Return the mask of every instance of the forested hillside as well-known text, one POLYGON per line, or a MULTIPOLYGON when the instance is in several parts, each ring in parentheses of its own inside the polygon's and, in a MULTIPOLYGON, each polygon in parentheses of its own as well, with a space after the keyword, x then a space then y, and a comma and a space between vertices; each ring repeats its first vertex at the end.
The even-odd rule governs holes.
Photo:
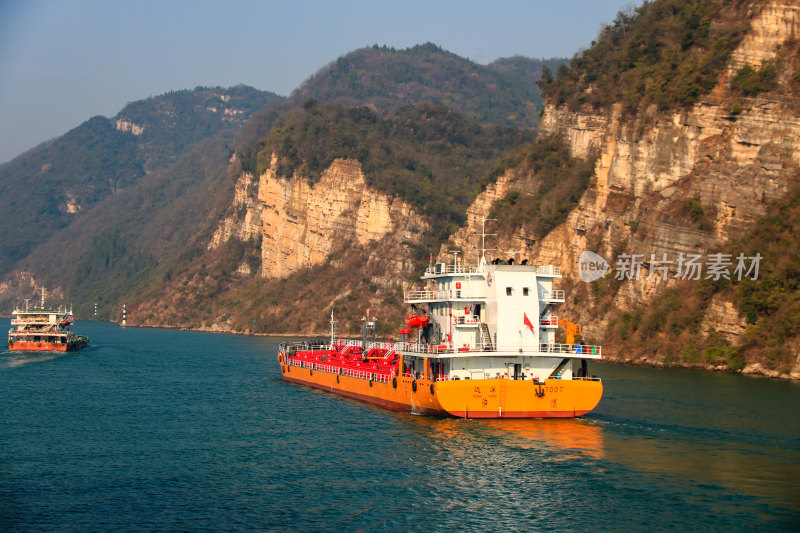
MULTIPOLYGON (((647 306, 639 306, 631 311, 614 311, 605 340, 634 357, 652 357, 659 354, 666 364, 708 365, 742 370, 748 362, 758 362, 764 369, 788 372, 796 362, 797 343, 800 338, 800 266, 800 186, 795 185, 788 195, 769 206, 766 214, 744 236, 729 243, 732 268, 737 264, 736 258, 741 254, 745 258, 759 257, 757 272, 751 269, 749 274, 730 272, 719 278, 680 282, 658 294, 647 306), (714 327, 703 328, 704 317, 715 297, 732 301, 746 324, 742 337, 734 341, 714 327), (652 353, 655 346, 659 353, 652 353)), ((744 263, 747 268, 756 268, 751 259, 744 263)), ((612 302, 607 293, 602 302, 606 305, 612 302)))
POLYGON ((208 237, 217 219, 230 202, 230 194, 235 178, 228 173, 228 163, 231 152, 232 132, 221 132, 202 141, 166 169, 148 174, 118 194, 109 196, 79 216, 75 222, 46 241, 20 263, 21 269, 34 275, 37 280, 52 290, 54 296, 69 297, 75 306, 75 311, 87 316, 96 301, 102 318, 117 318, 122 302, 133 301, 151 284, 158 281, 159 272, 183 253, 191 245, 208 237), (58 246, 64 239, 70 243, 67 247, 58 246))
MULTIPOLYGON (((114 118, 94 117, 60 137, 37 147, 0 166, 0 277, 7 279, 15 269, 26 272, 55 290, 53 294, 70 295, 75 288, 109 295, 129 291, 130 278, 141 284, 157 261, 155 250, 164 251, 156 232, 151 243, 138 242, 144 225, 160 218, 159 211, 177 203, 189 184, 203 182, 203 177, 187 172, 185 166, 170 167, 204 142, 216 137, 215 144, 224 147, 224 137, 231 138, 253 112, 278 96, 239 85, 231 89, 207 88, 175 92, 129 104, 114 118), (161 183, 150 197, 144 191, 155 182, 161 183), (109 280, 97 275, 99 270, 108 272, 109 280), (116 277, 119 286, 108 291, 116 277), (93 235, 94 241, 87 241, 86 235, 93 235)), ((24 296, 20 291, 31 290, 26 279, 20 288, 15 280, 0 299, 7 303, 24 296)), ((196 220, 180 218, 189 227, 196 225, 196 220)), ((220 156, 223 163, 230 155, 223 151, 220 156)))
POLYGON ((589 185, 595 162, 594 156, 584 159, 572 157, 564 140, 556 136, 541 136, 535 142, 508 153, 501 166, 496 168, 490 177, 495 177, 510 168, 518 179, 514 179, 506 196, 494 204, 489 214, 496 222, 496 231, 501 234, 511 235, 522 230, 529 238, 540 239, 565 220, 570 211, 576 207, 579 199, 589 185))
POLYGON ((741 0, 733 2, 720 0, 691 1, 679 0, 662 0, 655 2, 648 2, 630 12, 620 12, 612 24, 605 27, 591 48, 573 58, 571 63, 558 66, 556 78, 547 68, 540 84, 549 102, 576 110, 586 103, 594 109, 605 109, 619 102, 628 115, 647 113, 651 104, 661 111, 680 106, 690 106, 715 86, 732 52, 739 44, 749 28, 748 2, 741 0))
MULTIPOLYGON (((248 122, 236 140, 237 158, 230 170, 261 176, 277 156, 277 175, 288 181, 294 176, 314 186, 336 158, 358 161, 370 188, 408 202, 417 209, 431 229, 403 242, 419 266, 449 233, 464 221, 464 211, 482 187, 494 179, 492 172, 509 149, 531 143, 541 103, 535 83, 545 62, 516 57, 483 67, 428 44, 403 50, 375 47, 350 52, 310 78, 286 100, 270 102, 248 122), (398 77, 401 70, 411 74, 411 78, 398 77), (476 111, 478 100, 489 105, 476 111)), ((399 251, 384 247, 352 247, 330 256, 326 268, 316 267, 281 280, 260 279, 253 274, 263 268, 263 242, 274 239, 267 233, 242 240, 235 238, 209 252, 199 240, 179 260, 159 269, 160 274, 138 309, 149 323, 273 332, 312 331, 319 327, 317 310, 291 296, 308 292, 334 300, 345 294, 347 303, 371 301, 397 320, 403 311, 397 289, 369 280, 386 278, 385 266, 371 261, 377 255, 388 261, 397 260, 399 251), (169 302, 165 309, 147 302, 169 302)), ((239 224, 249 227, 259 221, 249 219, 249 208, 238 204, 228 208, 226 216, 240 217, 239 224)), ((364 309, 350 305, 341 310, 343 322, 355 327, 364 309)), ((255 183, 247 186, 248 206, 260 204, 255 183)))
POLYGON ((310 100, 326 103, 337 103, 352 107, 366 107, 380 115, 400 107, 421 103, 440 104, 466 117, 485 124, 493 124, 522 129, 536 129, 542 107, 542 99, 537 83, 545 66, 554 69, 567 60, 563 59, 540 60, 521 57, 504 58, 487 65, 481 65, 446 51, 435 45, 429 43, 400 50, 383 46, 376 46, 355 50, 335 60, 309 78, 284 101, 268 104, 246 125, 237 141, 237 148, 245 150, 268 135, 275 119, 284 113, 302 106, 310 100))
POLYGON ((143 162, 134 136, 118 131, 110 121, 103 117, 94 117, 61 137, 38 147, 0 166, 0 268, 0 272, 9 273, 13 265, 27 255, 56 231, 69 225, 80 212, 121 188, 129 186, 144 175, 143 162))
POLYGON ((438 232, 452 231, 452 226, 463 224, 465 210, 486 182, 491 171, 499 162, 499 156, 512 148, 531 142, 534 137, 534 132, 493 125, 483 125, 440 104, 422 104, 397 108, 382 117, 367 108, 319 103, 309 99, 302 108, 288 113, 277 119, 269 135, 242 155, 243 169, 261 175, 270 164, 273 153, 278 157, 278 174, 287 178, 299 173, 311 183, 315 183, 336 158, 356 159, 361 163, 368 185, 388 194, 399 196, 431 218, 438 232))
MULTIPOLYGON (((535 81, 539 78, 543 61, 525 58, 502 59, 485 66, 466 60, 431 43, 427 43, 402 50, 376 46, 358 50, 339 58, 306 81, 293 96, 303 99, 311 98, 327 102, 337 102, 352 106, 366 106, 380 112, 402 105, 408 105, 422 101, 442 104, 463 115, 481 122, 526 128, 535 128, 542 108, 542 99, 535 81)), ((558 64, 560 60, 549 60, 548 65, 558 64)))
POLYGON ((238 130, 250 117, 267 103, 272 101, 279 102, 283 100, 279 96, 242 85, 224 89, 198 87, 193 90, 174 91, 155 97, 130 103, 112 120, 116 123, 129 123, 132 129, 137 126, 142 129, 137 135, 139 148, 147 171, 164 167, 201 141, 225 129, 238 130))

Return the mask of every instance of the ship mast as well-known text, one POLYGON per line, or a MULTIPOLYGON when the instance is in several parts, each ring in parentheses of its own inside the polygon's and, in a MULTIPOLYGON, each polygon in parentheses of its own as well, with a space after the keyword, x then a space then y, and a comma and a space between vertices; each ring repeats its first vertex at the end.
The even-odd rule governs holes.
POLYGON ((334 312, 332 309, 331 314, 330 324, 331 328, 331 340, 330 345, 333 346, 335 342, 335 326, 336 322, 334 319, 334 312))
POLYGON ((487 234, 485 227, 487 222, 492 221, 496 221, 497 219, 486 218, 484 215, 482 218, 481 244, 481 257, 478 261, 482 260, 485 264, 486 261, 485 254, 487 250, 493 250, 497 248, 486 248, 486 244, 485 241, 487 236, 495 236, 498 234, 487 234))

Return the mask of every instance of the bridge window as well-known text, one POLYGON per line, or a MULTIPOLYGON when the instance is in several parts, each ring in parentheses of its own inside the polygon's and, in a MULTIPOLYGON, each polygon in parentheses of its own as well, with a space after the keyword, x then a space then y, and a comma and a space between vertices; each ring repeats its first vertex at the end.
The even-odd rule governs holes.
POLYGON ((528 287, 524 287, 523 290, 523 294, 524 296, 528 296, 529 294, 529 289, 528 287))
POLYGON ((510 287, 506 287, 506 295, 512 295, 512 288, 510 287))

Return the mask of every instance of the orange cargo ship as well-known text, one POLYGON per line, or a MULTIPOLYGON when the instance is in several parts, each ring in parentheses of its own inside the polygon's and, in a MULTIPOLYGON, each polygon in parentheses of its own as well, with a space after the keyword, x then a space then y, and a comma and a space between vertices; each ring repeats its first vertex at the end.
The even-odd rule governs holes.
POLYGON ((588 361, 601 359, 601 346, 556 343, 555 334, 559 321, 552 313, 553 306, 564 301, 564 291, 552 289, 553 280, 561 277, 558 267, 491 263, 482 258, 478 266, 439 263, 430 265, 422 277, 430 286, 428 290, 406 292, 405 300, 418 314, 406 316, 406 328, 400 330, 401 342, 374 342, 375 321, 364 316, 362 340, 337 340, 332 313, 330 342, 314 341, 281 345, 278 356, 283 378, 288 381, 322 389, 394 410, 448 417, 481 418, 566 418, 580 416, 590 411, 599 403, 603 388, 600 378, 588 376, 588 361))
POLYGON ((57 309, 45 307, 45 298, 46 290, 41 288, 41 302, 39 307, 29 307, 29 300, 25 300, 25 308, 16 308, 12 313, 11 327, 8 338, 8 349, 12 351, 75 351, 88 346, 88 337, 77 335, 70 329, 74 321, 73 313, 62 306, 57 309))

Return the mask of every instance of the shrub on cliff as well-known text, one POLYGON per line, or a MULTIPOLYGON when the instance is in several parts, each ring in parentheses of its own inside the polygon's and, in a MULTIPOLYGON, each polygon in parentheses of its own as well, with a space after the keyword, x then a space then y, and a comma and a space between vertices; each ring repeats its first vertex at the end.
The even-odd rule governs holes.
POLYGON ((737 307, 749 324, 743 344, 746 352, 753 356, 765 356, 769 367, 781 370, 788 370, 794 362, 800 343, 800 185, 796 184, 785 197, 771 206, 766 214, 745 236, 734 243, 734 254, 742 253, 746 256, 753 256, 758 253, 761 257, 757 279, 746 278, 732 287, 733 296, 737 307))
POLYGON ((764 61, 758 70, 750 66, 746 65, 738 70, 732 81, 732 87, 746 96, 755 96, 760 93, 774 90, 778 87, 777 74, 777 70, 773 62, 768 61, 764 61))
POLYGON ((593 171, 595 159, 582 160, 571 156, 568 146, 556 136, 540 137, 536 142, 518 150, 507 157, 502 166, 495 169, 492 175, 500 175, 506 168, 513 168, 517 179, 511 184, 509 193, 493 206, 491 216, 498 219, 497 233, 510 235, 520 226, 525 228, 528 234, 541 238, 566 219, 569 212, 574 207, 589 184, 593 171))

